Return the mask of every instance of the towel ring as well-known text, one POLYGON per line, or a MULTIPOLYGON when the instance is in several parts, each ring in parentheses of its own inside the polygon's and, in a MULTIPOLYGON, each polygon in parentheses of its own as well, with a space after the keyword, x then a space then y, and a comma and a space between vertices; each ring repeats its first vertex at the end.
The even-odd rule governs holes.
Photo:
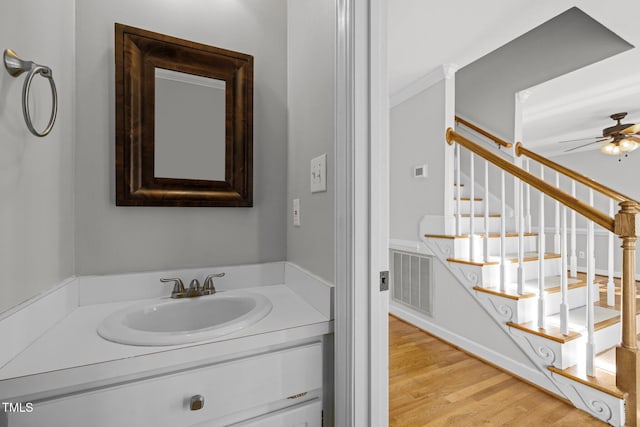
POLYGON ((34 136, 43 137, 50 133, 54 125, 56 119, 58 106, 58 100, 56 86, 52 74, 52 70, 46 66, 39 65, 31 61, 25 61, 21 59, 10 49, 4 50, 4 63, 7 70, 11 76, 16 77, 24 72, 28 72, 23 86, 22 97, 22 106, 23 114, 27 127, 34 136), (29 93, 32 80, 37 73, 49 80, 52 97, 52 110, 49 122, 47 126, 42 132, 38 132, 34 127, 30 116, 29 107, 29 93))

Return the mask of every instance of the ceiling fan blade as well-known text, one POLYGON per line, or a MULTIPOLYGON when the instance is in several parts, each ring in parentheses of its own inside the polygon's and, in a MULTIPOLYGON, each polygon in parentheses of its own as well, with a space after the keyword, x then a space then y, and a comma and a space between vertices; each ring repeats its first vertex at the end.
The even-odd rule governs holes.
POLYGON ((640 131, 640 123, 639 123, 628 127, 620 131, 620 133, 627 134, 632 134, 639 133, 640 131))
POLYGON ((575 139, 569 140, 558 141, 558 143, 565 143, 574 142, 591 140, 595 139, 602 138, 601 136, 596 136, 598 137, 588 137, 575 139))
POLYGON ((632 140, 638 143, 640 143, 640 138, 636 136, 627 136, 624 138, 632 140))
POLYGON ((594 141, 586 144, 581 145, 564 151, 564 152, 568 152, 591 145, 603 141, 594 141))

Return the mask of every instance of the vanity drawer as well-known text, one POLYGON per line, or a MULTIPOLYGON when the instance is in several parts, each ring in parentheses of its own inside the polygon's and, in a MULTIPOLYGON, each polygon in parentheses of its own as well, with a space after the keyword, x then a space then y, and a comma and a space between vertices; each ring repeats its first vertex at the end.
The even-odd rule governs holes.
POLYGON ((71 396, 37 403, 31 413, 9 415, 9 427, 38 426, 66 427, 71 426, 182 426, 196 424, 208 420, 217 426, 214 420, 258 406, 281 400, 308 391, 322 388, 322 343, 314 343, 260 355, 221 363, 206 367, 71 396), (198 410, 190 410, 190 399, 196 395, 204 396, 204 406, 198 410))

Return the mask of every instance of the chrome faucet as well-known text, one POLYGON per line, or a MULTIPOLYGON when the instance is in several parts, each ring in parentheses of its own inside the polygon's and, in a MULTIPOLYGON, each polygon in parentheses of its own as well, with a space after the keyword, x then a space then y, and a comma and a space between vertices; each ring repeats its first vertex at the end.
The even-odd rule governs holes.
POLYGON ((213 278, 222 277, 226 274, 224 273, 220 273, 216 274, 211 274, 206 277, 202 287, 197 279, 193 279, 190 283, 189 288, 185 289, 183 282, 180 278, 161 278, 160 281, 164 283, 174 283, 174 287, 171 294, 171 298, 188 298, 197 297, 205 295, 210 295, 216 293, 216 290, 213 282, 213 278))
POLYGON ((203 295, 208 295, 215 294, 216 290, 213 282, 213 278, 216 278, 225 276, 225 275, 224 271, 223 273, 213 274, 209 274, 205 279, 202 290, 203 291, 203 295))
POLYGON ((179 278, 170 278, 166 279, 161 277, 160 281, 164 283, 174 283, 174 286, 171 294, 171 298, 181 298, 185 296, 185 288, 183 283, 181 279, 179 278))

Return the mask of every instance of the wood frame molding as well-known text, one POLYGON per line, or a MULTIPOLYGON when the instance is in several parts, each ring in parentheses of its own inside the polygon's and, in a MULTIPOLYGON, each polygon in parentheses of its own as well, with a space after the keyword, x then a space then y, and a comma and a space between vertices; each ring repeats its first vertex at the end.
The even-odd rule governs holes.
POLYGON ((115 27, 116 103, 116 206, 211 206, 252 207, 253 200, 253 56, 189 41, 116 23, 115 27), (213 181, 196 179, 162 178, 154 176, 155 68, 171 70, 226 81, 225 152, 225 181, 213 181))

